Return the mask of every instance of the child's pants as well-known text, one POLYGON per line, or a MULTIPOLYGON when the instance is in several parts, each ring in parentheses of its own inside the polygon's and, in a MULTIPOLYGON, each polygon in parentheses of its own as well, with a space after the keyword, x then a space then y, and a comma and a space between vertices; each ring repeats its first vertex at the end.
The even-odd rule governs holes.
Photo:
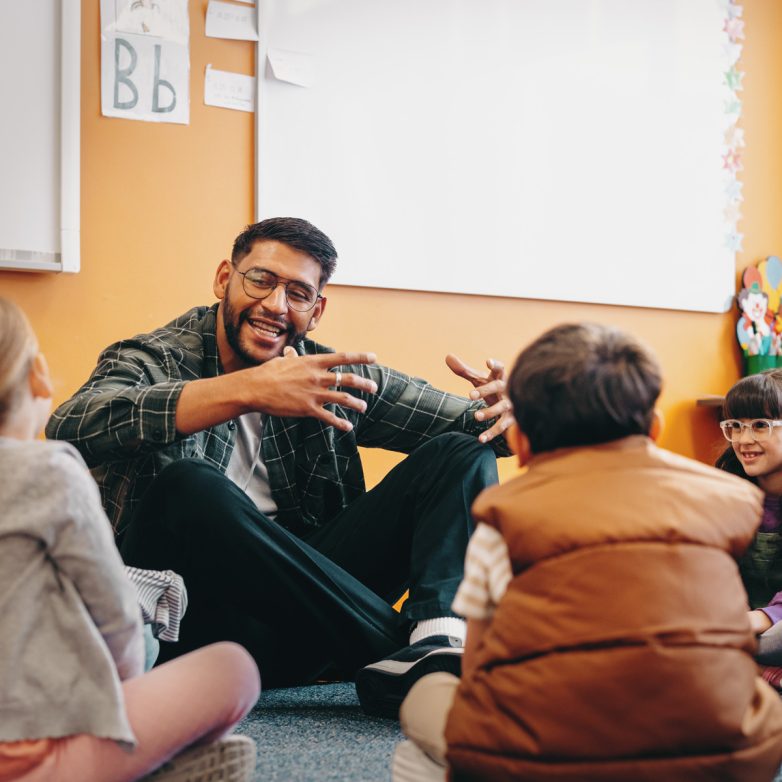
POLYGON ((254 661, 242 647, 231 643, 217 643, 188 654, 123 683, 127 714, 139 745, 130 753, 113 741, 84 734, 54 740, 52 750, 30 771, 18 778, 18 782, 49 782, 64 780, 88 780, 92 782, 130 782, 149 773, 190 745, 210 742, 227 734, 253 707, 260 693, 259 675, 254 661))
POLYGON ((445 782, 447 769, 445 731, 446 722, 460 679, 450 673, 438 672, 422 677, 411 689, 400 707, 400 723, 403 731, 410 741, 402 742, 397 748, 393 763, 393 782, 445 782))

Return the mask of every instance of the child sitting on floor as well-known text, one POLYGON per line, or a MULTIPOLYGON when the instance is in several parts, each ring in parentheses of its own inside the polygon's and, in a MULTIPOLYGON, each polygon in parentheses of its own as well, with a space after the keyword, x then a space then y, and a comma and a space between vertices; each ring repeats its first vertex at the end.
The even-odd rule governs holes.
MULTIPOLYGON (((761 523, 749 548, 739 563, 750 605, 750 621, 754 632, 762 635, 759 641, 758 660, 779 666, 782 662, 782 626, 772 633, 765 632, 782 619, 782 370, 776 369, 745 377, 737 382, 726 395, 720 427, 730 444, 717 461, 717 467, 747 479, 765 491, 761 523)), ((763 677, 779 688, 782 671, 763 668, 763 677)))
POLYGON ((394 780, 445 779, 447 761, 454 782, 504 780, 656 780, 667 782, 702 780, 770 781, 782 761, 782 702, 757 674, 745 598, 736 563, 752 539, 762 511, 762 494, 747 482, 655 446, 660 425, 654 409, 662 381, 657 361, 638 342, 612 327, 564 324, 545 333, 520 354, 510 377, 508 391, 517 423, 508 437, 527 473, 484 491, 473 504, 477 527, 468 547, 464 578, 452 607, 469 620, 461 681, 447 674, 433 674, 418 681, 403 704, 400 717, 409 740, 396 749, 394 780))
POLYGON ((246 737, 223 738, 256 702, 259 692, 258 671, 252 658, 238 645, 217 643, 144 674, 141 617, 135 588, 128 581, 94 482, 78 453, 69 444, 38 441, 50 408, 52 390, 48 371, 27 319, 11 301, 0 299, 0 613, 0 782, 37 782, 45 780, 88 780, 92 782, 131 782, 151 773, 155 781, 196 779, 196 770, 214 769, 210 779, 250 780, 255 764, 255 744, 246 737))

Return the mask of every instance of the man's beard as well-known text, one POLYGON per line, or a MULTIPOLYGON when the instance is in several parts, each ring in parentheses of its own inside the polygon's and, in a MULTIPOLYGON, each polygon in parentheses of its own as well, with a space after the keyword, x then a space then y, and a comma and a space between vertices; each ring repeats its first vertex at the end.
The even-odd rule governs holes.
MULTIPOLYGON (((248 309, 236 315, 232 306, 226 298, 223 302, 223 323, 227 341, 232 350, 246 365, 251 366, 257 365, 264 362, 257 358, 241 344, 240 333, 242 324, 249 319, 248 309)), ((296 333, 292 323, 285 324, 282 320, 265 315, 266 319, 280 325, 284 330, 286 337, 283 347, 296 344, 306 337, 306 332, 296 333)))

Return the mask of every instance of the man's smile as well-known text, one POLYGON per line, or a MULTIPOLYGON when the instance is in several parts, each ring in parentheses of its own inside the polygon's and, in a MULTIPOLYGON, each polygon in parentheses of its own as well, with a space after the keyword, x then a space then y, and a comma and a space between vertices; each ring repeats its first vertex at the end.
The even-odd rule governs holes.
POLYGON ((245 320, 256 335, 264 339, 270 339, 275 340, 289 331, 289 328, 274 321, 265 318, 249 317, 245 320))

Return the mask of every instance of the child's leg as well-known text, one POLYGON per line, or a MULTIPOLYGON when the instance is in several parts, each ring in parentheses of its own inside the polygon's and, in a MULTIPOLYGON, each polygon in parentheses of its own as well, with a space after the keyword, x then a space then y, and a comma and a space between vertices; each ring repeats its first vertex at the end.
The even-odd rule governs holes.
POLYGON ((449 673, 439 672, 422 677, 411 689, 400 707, 400 721, 403 732, 410 740, 399 745, 394 758, 393 771, 394 782, 416 782, 420 780, 445 780, 446 761, 445 725, 460 679, 449 673))
POLYGON ((218 643, 188 654, 123 683, 128 717, 139 743, 136 749, 129 754, 115 742, 88 735, 81 735, 59 741, 57 748, 41 765, 23 778, 24 782, 36 782, 53 779, 80 779, 95 782, 129 782, 147 774, 189 745, 211 741, 225 735, 254 706, 260 691, 258 672, 253 660, 241 646, 229 643, 218 643))
POLYGON ((396 747, 392 761, 392 782, 447 782, 447 767, 436 762, 431 758, 411 740, 403 740, 396 747))
POLYGON ((400 709, 400 721, 403 732, 432 758, 443 766, 446 762, 445 724, 459 683, 459 678, 449 673, 439 672, 422 677, 411 689, 400 709))

